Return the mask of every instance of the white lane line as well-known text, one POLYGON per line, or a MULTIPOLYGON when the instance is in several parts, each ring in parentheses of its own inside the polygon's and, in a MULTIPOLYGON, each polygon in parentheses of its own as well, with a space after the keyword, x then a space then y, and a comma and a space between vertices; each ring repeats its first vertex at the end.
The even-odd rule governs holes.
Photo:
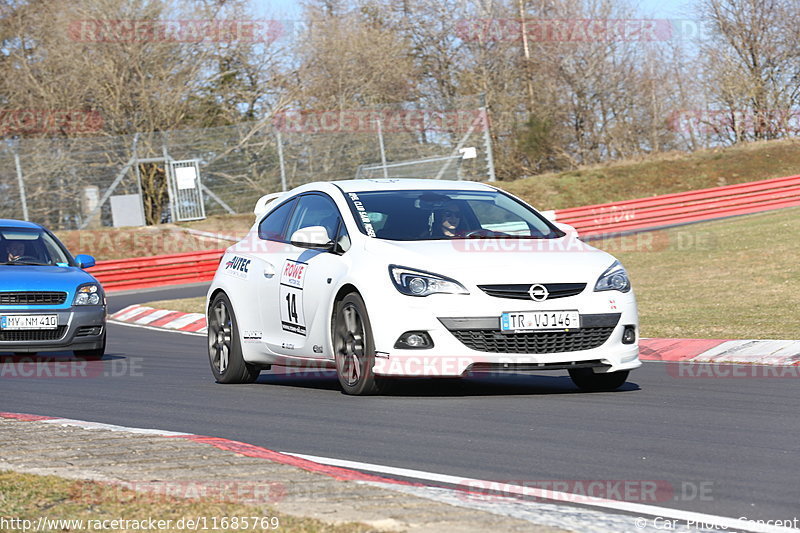
MULTIPOLYGON (((800 530, 774 526, 770 524, 739 520, 734 518, 684 511, 665 507, 591 497, 581 494, 573 494, 503 483, 503 491, 508 493, 562 503, 578 502, 582 504, 633 514, 677 519, 686 523, 705 524, 705 527, 724 528, 735 531, 746 531, 760 533, 783 533, 796 532, 800 530)), ((280 452, 289 455, 327 465, 435 482, 464 487, 491 487, 492 481, 467 478, 410 469, 287 452, 280 452)))
POLYGON ((117 432, 161 436, 186 436, 191 434, 186 433, 167 431, 154 429, 140 428, 135 428, 95 422, 63 418, 55 418, 57 419, 42 420, 41 422, 50 424, 81 427, 85 429, 99 429, 117 432))
POLYGON ((135 324, 109 319, 107 323, 134 328, 138 328, 170 333, 177 333, 185 335, 195 336, 206 337, 206 333, 193 332, 177 330, 168 330, 161 327, 150 326, 146 325, 135 324))

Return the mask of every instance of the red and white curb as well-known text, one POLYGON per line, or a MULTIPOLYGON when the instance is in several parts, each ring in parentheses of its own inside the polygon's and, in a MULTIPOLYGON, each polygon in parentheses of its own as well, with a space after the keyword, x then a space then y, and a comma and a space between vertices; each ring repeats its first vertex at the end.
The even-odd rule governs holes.
POLYGON ((504 493, 517 496, 482 498, 481 487, 490 487, 496 482, 388 466, 278 451, 228 439, 152 429, 137 428, 48 416, 0 412, 0 418, 29 422, 41 422, 55 425, 79 427, 89 430, 107 430, 126 433, 186 439, 245 456, 264 459, 332 477, 338 480, 360 482, 459 507, 470 508, 581 533, 593 533, 609 531, 639 531, 651 533, 667 529, 697 533, 716 533, 719 529, 758 533, 796 533, 800 530, 777 526, 770 523, 687 511, 659 506, 528 487, 503 484, 504 493), (694 524, 694 527, 664 527, 665 519, 671 519, 680 524, 694 524), (376 474, 394 475, 417 481, 412 482, 384 477, 376 474), (578 502, 585 507, 574 507, 568 502, 578 502), (432 485, 450 485, 456 489, 432 485), (533 497, 540 501, 520 499, 533 497))
MULTIPOLYGON (((783 366, 791 366, 800 365, 800 340, 735 340, 713 339, 675 339, 649 338, 640 340, 640 359, 648 361, 709 363, 738 363, 783 366)), ((109 316, 112 321, 134 325, 193 333, 203 334, 207 332, 206 316, 198 313, 185 313, 160 309, 139 305, 131 305, 109 316)))
POLYGON ((738 363, 783 366, 800 366, 800 341, 794 340, 730 340, 708 339, 666 339, 652 338, 640 340, 640 359, 654 361, 705 363, 738 363))
POLYGON ((139 305, 131 305, 109 316, 110 321, 186 332, 206 334, 207 330, 206 317, 199 313, 186 313, 155 308, 139 305))

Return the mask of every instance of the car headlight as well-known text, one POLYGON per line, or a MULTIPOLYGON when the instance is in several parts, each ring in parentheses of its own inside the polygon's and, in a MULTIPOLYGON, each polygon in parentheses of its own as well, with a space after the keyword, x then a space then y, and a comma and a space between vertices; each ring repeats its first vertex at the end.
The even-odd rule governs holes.
POLYGON ((629 279, 627 273, 619 261, 615 261, 599 278, 594 288, 594 292, 616 290, 624 293, 631 291, 631 284, 629 279))
POLYGON ((87 284, 79 287, 76 293, 73 304, 77 306, 92 305, 102 305, 104 298, 101 289, 98 284, 87 284))
POLYGON ((432 273, 408 268, 390 264, 389 268, 391 280, 398 291, 406 295, 422 297, 437 293, 452 294, 469 294, 468 290, 458 282, 450 278, 432 273))

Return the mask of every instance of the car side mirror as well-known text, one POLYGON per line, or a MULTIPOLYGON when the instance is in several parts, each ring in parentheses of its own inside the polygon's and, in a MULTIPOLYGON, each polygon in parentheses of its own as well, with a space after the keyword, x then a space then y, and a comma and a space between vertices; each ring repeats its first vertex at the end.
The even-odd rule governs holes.
POLYGON ((559 229, 564 232, 569 236, 576 238, 578 237, 578 233, 577 229, 570 225, 563 223, 554 221, 553 224, 559 229))
POLYGON ((332 250, 335 244, 331 239, 325 227, 321 226, 312 226, 299 229, 292 234, 290 241, 292 245, 303 248, 313 249, 332 250))
POLYGON ((97 264, 93 256, 82 254, 78 254, 75 258, 78 268, 85 269, 93 267, 97 264))

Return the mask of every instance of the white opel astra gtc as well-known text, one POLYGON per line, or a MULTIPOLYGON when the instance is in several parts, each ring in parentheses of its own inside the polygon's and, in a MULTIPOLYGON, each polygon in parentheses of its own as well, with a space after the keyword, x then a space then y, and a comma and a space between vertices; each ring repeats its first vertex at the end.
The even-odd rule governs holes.
POLYGON ((639 367, 637 305, 626 271, 614 257, 579 240, 573 228, 549 221, 526 203, 496 188, 480 183, 416 179, 379 179, 310 183, 283 194, 263 197, 256 206, 257 221, 244 239, 226 250, 207 296, 209 359, 215 379, 222 383, 254 382, 261 370, 335 369, 344 392, 351 394, 375 394, 393 377, 455 377, 474 372, 492 373, 567 370, 576 386, 584 390, 613 390, 625 383, 630 370, 639 367))

